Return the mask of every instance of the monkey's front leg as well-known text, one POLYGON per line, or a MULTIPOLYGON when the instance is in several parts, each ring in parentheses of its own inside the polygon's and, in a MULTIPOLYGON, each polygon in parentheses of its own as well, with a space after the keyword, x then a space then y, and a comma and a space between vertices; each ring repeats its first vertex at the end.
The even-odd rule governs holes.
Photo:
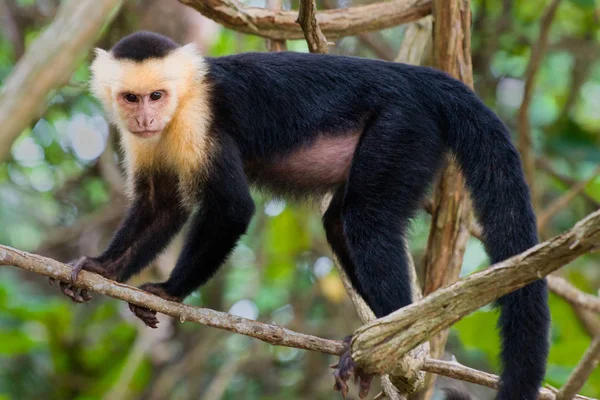
POLYGON ((86 290, 80 290, 74 285, 81 270, 97 273, 109 279, 122 282, 137 273, 147 265, 165 248, 176 233, 181 229, 188 215, 178 201, 155 195, 153 199, 147 196, 142 192, 133 203, 112 239, 107 249, 98 257, 83 257, 73 263, 73 269, 70 282, 60 282, 61 291, 75 302, 83 302, 92 299, 86 290))
MULTIPOLYGON (((240 238, 246 231, 255 209, 244 174, 241 161, 235 157, 235 152, 227 151, 227 147, 222 147, 225 154, 221 157, 217 157, 212 167, 212 173, 202 191, 200 200, 201 208, 190 222, 190 227, 181 253, 175 267, 166 282, 145 284, 141 288, 168 300, 183 301, 190 293, 208 280, 224 262, 240 238)), ((150 327, 155 328, 158 322, 155 311, 130 304, 130 309, 150 327)))

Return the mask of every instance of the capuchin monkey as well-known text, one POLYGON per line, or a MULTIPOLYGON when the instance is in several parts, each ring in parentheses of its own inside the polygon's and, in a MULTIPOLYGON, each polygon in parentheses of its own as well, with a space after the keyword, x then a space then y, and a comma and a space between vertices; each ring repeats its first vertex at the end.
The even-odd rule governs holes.
MULTIPOLYGON (((519 156, 503 123, 468 87, 437 69, 345 56, 285 52, 241 54, 214 58, 201 57, 193 45, 180 46, 168 38, 149 32, 137 32, 120 40, 109 52, 97 48, 92 67, 91 89, 121 133, 131 206, 106 250, 97 257, 84 257, 73 263, 72 282, 61 282, 61 290, 78 303, 91 299, 88 293, 75 287, 79 271, 87 270, 122 283, 145 268, 188 222, 184 247, 167 282, 143 284, 140 288, 168 300, 180 302, 210 278, 224 262, 246 230, 255 210, 249 187, 294 200, 311 200, 331 192, 332 199, 322 219, 327 239, 354 286, 379 318, 411 303, 411 283, 404 241, 409 224, 448 151, 455 157, 465 177, 477 217, 483 227, 483 243, 493 264, 527 250, 538 242, 535 217, 519 156)), ((541 279, 499 299, 503 370, 498 400, 535 400, 545 373, 550 319, 545 281, 541 279)), ((347 381, 352 374, 362 379, 361 398, 367 394, 370 378, 353 363, 349 351, 343 355, 335 373, 335 388, 347 394, 347 381)), ((130 304, 131 311, 153 329, 158 322, 154 311, 130 304)))

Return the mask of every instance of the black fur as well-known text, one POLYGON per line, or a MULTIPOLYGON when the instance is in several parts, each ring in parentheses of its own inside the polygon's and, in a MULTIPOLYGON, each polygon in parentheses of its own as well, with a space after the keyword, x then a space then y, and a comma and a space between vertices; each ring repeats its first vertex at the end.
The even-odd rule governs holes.
POLYGON ((152 58, 162 58, 166 56, 171 52, 180 46, 171 39, 155 33, 146 31, 139 31, 123 38, 118 42, 115 45, 111 50, 112 55, 117 59, 127 59, 139 62, 152 58))
POLYGON ((141 174, 135 178, 135 197, 125 217, 113 237, 108 247, 100 256, 91 259, 104 267, 109 275, 114 275, 118 281, 123 282, 138 273, 152 261, 159 253, 165 249, 171 240, 183 226, 189 214, 178 201, 173 201, 173 183, 177 183, 177 177, 169 174, 161 173, 141 174))
MULTIPOLYGON (((248 188, 250 184, 282 196, 303 197, 334 190, 334 198, 323 218, 328 240, 358 290, 379 318, 411 303, 406 251, 402 242, 410 221, 448 150, 457 158, 471 192, 476 213, 483 227, 485 247, 494 263, 526 250, 537 243, 536 222, 519 157, 502 122, 462 83, 435 69, 350 57, 282 52, 278 53, 251 53, 207 59, 213 122, 210 132, 216 144, 209 176, 198 189, 199 212, 193 216, 185 247, 169 280, 163 284, 164 291, 170 296, 183 297, 210 278, 231 252, 240 236, 244 234, 254 211, 248 188), (280 162, 298 149, 310 147, 320 135, 342 136, 355 131, 361 132, 346 183, 339 185, 318 185, 308 188, 296 179, 275 174, 265 165, 280 162)), ((499 399, 534 399, 544 376, 548 349, 549 314, 545 281, 541 280, 500 299, 503 371, 499 399)), ((149 213, 139 201, 111 246, 117 259, 130 247, 138 254, 125 276, 138 271, 142 263, 152 259, 180 223, 181 211, 176 210, 177 199, 171 198, 149 213), (156 234, 156 241, 142 239, 156 234)), ((149 48, 132 49, 145 41, 132 41, 128 51, 119 50, 119 54, 136 59, 161 54, 153 40, 149 48)), ((175 198, 176 190, 166 182, 175 198)), ((128 41, 116 45, 128 48, 128 41)))
POLYGON ((463 392, 456 389, 450 388, 443 388, 442 390, 446 395, 446 400, 472 400, 468 393, 463 392))

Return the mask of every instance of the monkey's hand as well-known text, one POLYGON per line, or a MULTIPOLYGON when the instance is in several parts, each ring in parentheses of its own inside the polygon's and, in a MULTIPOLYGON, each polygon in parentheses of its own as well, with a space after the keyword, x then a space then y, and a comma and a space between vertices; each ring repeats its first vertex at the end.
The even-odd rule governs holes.
POLYGON ((344 353, 341 355, 338 363, 331 365, 331 368, 335 369, 334 376, 335 380, 334 389, 336 391, 340 391, 345 400, 349 390, 347 382, 353 374, 356 382, 359 386, 359 398, 364 399, 368 394, 373 376, 362 371, 355 363, 351 356, 350 344, 352 335, 345 337, 343 341, 346 349, 344 353))
MULTIPOLYGON (((92 258, 84 256, 77 260, 67 263, 73 267, 71 275, 71 283, 63 282, 59 282, 60 291, 75 302, 80 303, 86 302, 93 299, 86 289, 80 289, 74 285, 81 270, 85 270, 96 273, 108 279, 116 280, 116 275, 112 267, 101 264, 92 258)), ((49 278, 50 283, 52 286, 56 280, 53 278, 49 278)))
MULTIPOLYGON (((156 311, 140 306, 129 303, 130 310, 148 326, 152 328, 157 328, 157 325, 159 322, 156 316, 156 311)), ((183 300, 170 295, 165 291, 163 284, 159 283, 147 283, 139 287, 143 290, 158 296, 166 300, 178 302, 183 300)))

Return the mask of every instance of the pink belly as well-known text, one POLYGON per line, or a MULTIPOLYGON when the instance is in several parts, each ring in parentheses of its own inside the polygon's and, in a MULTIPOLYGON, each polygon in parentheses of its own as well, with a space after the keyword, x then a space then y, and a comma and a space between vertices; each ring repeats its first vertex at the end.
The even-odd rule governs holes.
POLYGON ((282 174, 287 174, 291 180, 298 182, 312 182, 316 184, 333 185, 345 182, 347 179, 355 149, 360 136, 356 134, 351 136, 335 137, 320 137, 311 147, 302 149, 294 153, 282 162, 279 168, 282 174))
POLYGON ((283 159, 271 162, 266 165, 253 165, 252 170, 256 172, 258 184, 274 189, 283 188, 287 191, 297 189, 306 191, 313 189, 317 190, 335 187, 347 180, 355 150, 361 134, 357 133, 337 137, 321 136, 309 147, 304 147, 300 149, 283 159))

